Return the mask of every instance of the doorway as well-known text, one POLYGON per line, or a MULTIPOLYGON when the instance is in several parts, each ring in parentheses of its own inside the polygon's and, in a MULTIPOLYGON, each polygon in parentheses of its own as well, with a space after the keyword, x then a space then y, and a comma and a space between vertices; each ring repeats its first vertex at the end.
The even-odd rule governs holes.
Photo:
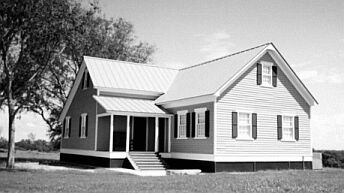
POLYGON ((130 151, 154 151, 154 147, 155 133, 155 118, 153 117, 132 117, 131 120, 131 132, 130 147, 130 151))

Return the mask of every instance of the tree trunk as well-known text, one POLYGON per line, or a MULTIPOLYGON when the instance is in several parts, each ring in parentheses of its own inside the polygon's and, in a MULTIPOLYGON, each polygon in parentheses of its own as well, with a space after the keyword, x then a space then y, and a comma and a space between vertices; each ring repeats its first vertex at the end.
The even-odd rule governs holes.
MULTIPOLYGON (((15 164, 15 115, 9 113, 9 135, 8 146, 8 150, 7 163, 6 168, 13 169, 15 164)), ((13 112, 13 109, 12 110, 13 112)), ((10 110, 9 111, 10 113, 10 110)))
POLYGON ((12 85, 12 81, 10 77, 9 78, 7 90, 8 92, 8 99, 7 97, 8 106, 9 124, 9 130, 8 149, 8 154, 6 168, 12 169, 14 168, 15 160, 15 154, 14 156, 15 150, 15 118, 16 112, 14 108, 15 108, 15 101, 13 100, 12 85))

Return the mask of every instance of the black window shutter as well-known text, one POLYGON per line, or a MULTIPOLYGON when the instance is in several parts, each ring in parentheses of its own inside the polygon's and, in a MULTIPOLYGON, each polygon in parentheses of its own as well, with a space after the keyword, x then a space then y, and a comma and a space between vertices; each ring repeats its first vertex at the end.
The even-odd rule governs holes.
POLYGON ((280 140, 282 139, 282 116, 281 115, 277 115, 277 139, 280 140))
POLYGON ((176 113, 174 116, 174 138, 177 138, 178 136, 178 116, 176 113))
POLYGON ((62 136, 62 139, 65 135, 66 129, 66 117, 63 122, 62 136))
POLYGON ((205 112, 205 137, 209 137, 210 129, 210 111, 208 110, 206 111, 205 112))
POLYGON ((277 76, 278 68, 275 64, 273 67, 272 65, 272 83, 273 87, 277 87, 277 76))
POLYGON ((191 126, 190 128, 191 124, 191 119, 190 121, 191 118, 190 113, 187 113, 186 116, 187 120, 186 121, 187 126, 186 129, 187 127, 186 132, 186 137, 190 138, 191 134, 191 126))
POLYGON ((238 122, 237 117, 237 112, 232 112, 232 138, 237 138, 237 120, 238 122))
POLYGON ((299 138, 299 117, 297 116, 295 116, 294 119, 295 135, 295 140, 297 140, 298 142, 299 138))
POLYGON ((71 124, 72 120, 73 119, 69 118, 69 132, 68 137, 72 136, 71 135, 71 124))
POLYGON ((88 115, 86 115, 85 119, 86 117, 85 128, 85 137, 89 136, 88 135, 88 115))
POLYGON ((257 139, 257 115, 256 113, 252 113, 252 137, 253 139, 257 139))
POLYGON ((88 72, 86 73, 87 79, 86 87, 89 88, 90 86, 90 76, 88 72))
POLYGON ((81 137, 81 130, 82 120, 82 116, 80 116, 79 119, 79 137, 81 137))
POLYGON ((262 65, 259 63, 257 63, 257 85, 261 85, 262 83, 262 65))
POLYGON ((194 138, 195 137, 196 129, 196 119, 195 121, 196 117, 196 113, 194 112, 192 112, 192 122, 191 120, 192 124, 192 135, 190 135, 194 138))

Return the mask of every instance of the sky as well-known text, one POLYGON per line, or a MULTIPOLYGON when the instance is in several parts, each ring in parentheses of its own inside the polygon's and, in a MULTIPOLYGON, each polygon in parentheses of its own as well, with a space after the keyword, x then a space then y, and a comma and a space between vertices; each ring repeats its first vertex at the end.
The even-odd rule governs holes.
MULTIPOLYGON (((205 0, 194 1, 190 0, 176 0, 172 1, 150 0, 141 1, 137 0, 100 0, 100 5, 105 16, 115 18, 122 17, 133 24, 138 39, 153 44, 156 48, 152 63, 156 65, 169 66, 176 68, 192 65, 272 41, 318 101, 319 105, 313 107, 311 116, 312 146, 317 149, 344 149, 344 0, 311 0, 286 1, 266 0, 245 1, 219 0, 215 1, 205 0)), ((46 126, 38 117, 29 113, 21 115, 21 120, 17 121, 16 139, 26 138, 31 131, 38 138, 47 139, 46 126)), ((7 118, 3 112, 0 116, 0 136, 7 136, 7 118)))

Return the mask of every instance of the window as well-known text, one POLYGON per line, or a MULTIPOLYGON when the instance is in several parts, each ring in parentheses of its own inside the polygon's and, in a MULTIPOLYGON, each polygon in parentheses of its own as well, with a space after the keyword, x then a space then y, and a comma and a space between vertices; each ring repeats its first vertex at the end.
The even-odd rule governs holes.
POLYGON ((87 89, 89 86, 89 78, 88 71, 89 70, 85 69, 82 82, 82 89, 87 89))
POLYGON ((272 86, 272 66, 273 64, 269 62, 261 62, 262 64, 262 85, 265 86, 272 86))
POLYGON ((178 138, 184 139, 188 137, 186 137, 187 127, 187 115, 186 117, 187 111, 179 111, 178 113, 177 111, 178 117, 178 138))
POLYGON ((282 121, 283 119, 282 124, 282 139, 285 140, 294 140, 294 117, 292 116, 283 116, 282 121))
POLYGON ((71 122, 69 121, 71 121, 69 116, 65 118, 64 129, 64 136, 62 137, 67 138, 71 137, 70 136, 70 128, 71 122))
POLYGON ((195 138, 205 138, 206 136, 205 132, 206 122, 206 113, 205 113, 207 109, 206 108, 202 108, 200 109, 195 109, 195 114, 196 114, 195 118, 196 128, 195 138))
POLYGON ((80 123, 81 121, 80 125, 81 123, 80 128, 80 138, 86 138, 87 136, 87 115, 88 114, 84 113, 82 114, 81 115, 81 119, 80 123))
POLYGON ((238 127, 238 138, 245 139, 251 139, 252 137, 251 130, 252 132, 251 125, 251 114, 249 113, 243 112, 239 112, 238 127))

